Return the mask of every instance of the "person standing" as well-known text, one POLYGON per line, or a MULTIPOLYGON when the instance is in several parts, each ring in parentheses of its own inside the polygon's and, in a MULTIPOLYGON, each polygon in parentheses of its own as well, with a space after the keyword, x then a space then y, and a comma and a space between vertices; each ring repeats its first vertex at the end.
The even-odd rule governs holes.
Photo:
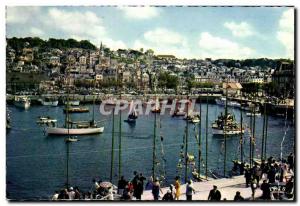
POLYGON ((159 193, 162 192, 161 187, 160 189, 160 184, 157 178, 156 178, 154 182, 152 187, 152 191, 153 197, 155 201, 159 199, 159 193))
POLYGON ((193 187, 192 182, 193 181, 189 180, 187 185, 186 188, 186 200, 188 201, 192 201, 192 196, 194 192, 195 195, 195 189, 193 187))
POLYGON ((137 200, 141 200, 141 196, 143 192, 143 185, 141 181, 139 180, 137 180, 136 187, 134 190, 134 196, 135 196, 137 200))
POLYGON ((263 192, 262 197, 263 200, 269 200, 271 199, 270 186, 268 182, 267 184, 267 180, 263 180, 263 183, 262 183, 260 188, 262 191, 263 192))
POLYGON ((208 200, 215 201, 220 201, 221 199, 221 194, 219 190, 218 190, 216 185, 214 185, 212 191, 211 189, 208 197, 208 200))
POLYGON ((124 178, 124 176, 121 176, 121 178, 118 182, 118 194, 121 195, 123 194, 125 188, 128 183, 127 182, 124 178))
POLYGON ((174 199, 170 189, 168 189, 166 194, 163 196, 162 200, 165 201, 173 201, 174 199))
POLYGON ((250 186, 252 191, 252 197, 253 201, 255 197, 255 193, 257 186, 256 177, 255 179, 253 175, 251 178, 250 186))
POLYGON ((175 200, 179 200, 180 194, 180 185, 179 176, 176 176, 175 179, 175 189, 176 191, 175 196, 175 200))
POLYGON ((235 197, 234 196, 234 201, 244 201, 244 199, 241 195, 239 191, 237 191, 235 197))
POLYGON ((293 171, 294 165, 294 157, 293 153, 290 153, 287 159, 287 163, 289 164, 289 169, 292 169, 293 171))
POLYGON ((249 184, 251 180, 251 172, 249 168, 249 165, 246 166, 245 175, 244 174, 246 182, 246 187, 249 187, 249 184))

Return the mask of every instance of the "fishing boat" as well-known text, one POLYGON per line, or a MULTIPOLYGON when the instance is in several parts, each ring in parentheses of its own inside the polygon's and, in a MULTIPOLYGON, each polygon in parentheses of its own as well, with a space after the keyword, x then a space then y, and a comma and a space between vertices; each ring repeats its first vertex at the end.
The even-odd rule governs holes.
MULTIPOLYGON (((216 104, 221 106, 225 106, 226 101, 226 97, 223 97, 219 98, 215 100, 216 104)), ((241 106, 241 104, 235 101, 228 101, 227 104, 227 106, 232 107, 240 108, 241 106)))
POLYGON ((15 96, 14 103, 15 106, 20 108, 27 109, 30 107, 30 101, 29 97, 25 96, 15 96))
POLYGON ((41 118, 40 116, 36 122, 39 124, 44 124, 55 123, 58 121, 55 119, 53 119, 48 116, 49 117, 45 117, 41 116, 41 118))
POLYGON ((236 123, 235 118, 233 114, 229 113, 228 112, 227 117, 221 113, 212 125, 212 131, 213 135, 225 135, 223 134, 230 135, 237 135, 243 133, 244 133, 244 128, 241 129, 237 122, 236 123))
POLYGON ((89 112, 89 108, 87 107, 68 107, 63 109, 64 111, 65 114, 68 110, 69 113, 84 113, 89 112))
POLYGON ((58 104, 58 99, 54 97, 43 97, 40 99, 38 100, 40 101, 42 105, 47 106, 57 106, 58 104))

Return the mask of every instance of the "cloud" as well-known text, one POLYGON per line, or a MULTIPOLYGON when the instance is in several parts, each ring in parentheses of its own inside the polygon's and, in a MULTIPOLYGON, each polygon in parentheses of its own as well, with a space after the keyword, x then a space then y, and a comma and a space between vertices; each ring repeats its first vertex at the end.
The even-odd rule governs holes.
POLYGON ((134 49, 138 49, 142 48, 147 49, 153 49, 156 55, 157 54, 171 54, 176 56, 180 58, 193 58, 194 56, 191 52, 190 48, 188 47, 187 40, 186 38, 177 32, 170 30, 166 28, 155 28, 155 29, 147 31, 143 34, 143 38, 139 39, 138 39, 134 42, 133 47, 134 49))
POLYGON ((238 43, 222 38, 214 36, 207 32, 204 32, 200 34, 200 35, 198 43, 200 55, 203 58, 207 57, 216 58, 224 58, 241 59, 245 59, 249 57, 253 57, 254 52, 251 48, 240 45, 238 43))
POLYGON ((44 34, 44 32, 40 29, 35 27, 31 27, 30 29, 30 33, 35 36, 43 36, 44 34))
POLYGON ((141 20, 144 19, 148 19, 153 18, 159 16, 160 10, 160 9, 156 7, 152 7, 146 6, 148 7, 118 7, 119 10, 123 11, 126 18, 133 19, 137 19, 141 20))
POLYGON ((20 24, 25 23, 35 17, 35 15, 39 13, 40 12, 40 8, 38 7, 17 6, 8 6, 6 10, 6 22, 9 23, 18 23, 20 24))
POLYGON ((246 22, 237 23, 232 21, 230 22, 226 22, 224 23, 224 27, 229 29, 235 37, 246 37, 254 35, 255 33, 251 25, 250 25, 246 22))
POLYGON ((279 29, 277 33, 277 39, 282 43, 285 48, 286 56, 287 58, 294 59, 294 9, 289 9, 285 11, 284 11, 279 21, 279 29))

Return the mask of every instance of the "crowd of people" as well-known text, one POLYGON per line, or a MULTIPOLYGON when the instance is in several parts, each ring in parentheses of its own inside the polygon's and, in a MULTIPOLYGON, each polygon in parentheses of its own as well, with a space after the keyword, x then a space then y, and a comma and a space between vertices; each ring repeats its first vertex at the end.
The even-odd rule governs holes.
MULTIPOLYGON (((271 192, 272 188, 276 189, 278 195, 280 192, 280 188, 277 187, 285 184, 285 189, 284 194, 285 198, 289 198, 293 197, 294 181, 294 157, 291 152, 287 158, 288 159, 282 159, 279 164, 273 157, 269 157, 266 162, 263 159, 259 165, 258 162, 254 162, 254 165, 251 169, 248 164, 244 163, 238 164, 235 161, 233 170, 235 171, 239 170, 239 174, 245 176, 246 187, 251 187, 252 193, 252 199, 256 198, 255 197, 255 192, 257 188, 261 188, 263 195, 262 193, 261 199, 265 200, 269 200, 273 198, 271 192), (261 180, 262 184, 260 185, 261 180)), ((276 198, 282 198, 281 196, 276 198)))
MULTIPOLYGON (((97 182, 94 178, 92 188, 89 192, 81 192, 78 187, 70 187, 66 189, 62 189, 60 192, 56 191, 51 200, 90 200, 97 199, 114 200, 114 189, 117 189, 118 200, 142 200, 142 195, 145 190, 150 190, 154 201, 160 200, 165 201, 183 200, 182 198, 180 177, 176 176, 173 183, 169 187, 165 193, 161 188, 160 182, 158 178, 150 177, 145 185, 146 177, 134 170, 132 180, 126 180, 123 175, 119 180, 116 188, 110 183, 103 184, 101 180, 97 182)), ((273 199, 285 199, 293 198, 294 190, 294 176, 293 172, 294 166, 294 155, 291 153, 286 160, 281 160, 279 164, 273 157, 268 158, 267 161, 263 160, 260 164, 254 161, 254 165, 251 169, 248 164, 244 163, 239 164, 235 161, 233 171, 245 176, 245 186, 251 188, 252 194, 252 199, 270 200, 273 199), (255 197, 255 192, 259 187, 262 192, 261 197, 255 197), (274 198, 274 193, 279 196, 275 197, 274 198)), ((192 201, 196 190, 193 185, 193 181, 189 179, 186 185, 185 198, 186 201, 192 201)), ((220 201, 222 196, 216 185, 210 190, 207 200, 212 201, 220 201)), ((233 201, 243 201, 245 200, 240 191, 236 191, 233 201)))

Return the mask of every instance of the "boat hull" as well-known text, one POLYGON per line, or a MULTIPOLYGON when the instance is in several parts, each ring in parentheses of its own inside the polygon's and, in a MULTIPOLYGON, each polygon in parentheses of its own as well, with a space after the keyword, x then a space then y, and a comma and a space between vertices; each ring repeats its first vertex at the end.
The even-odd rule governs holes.
MULTIPOLYGON (((78 100, 69 100, 69 105, 74 106, 79 106, 80 105, 80 101, 78 100)), ((65 106, 67 103, 67 101, 64 101, 65 106)))
POLYGON ((30 102, 21 102, 15 101, 14 104, 15 106, 20 108, 27 109, 30 107, 30 102))
POLYGON ((58 100, 54 101, 49 101, 51 102, 41 101, 41 104, 44 106, 57 106, 58 104, 58 100))
POLYGON ((46 128, 47 135, 78 135, 95 134, 102 133, 104 131, 104 127, 90 128, 77 128, 79 129, 69 128, 71 129, 65 128, 50 127, 46 128))
MULTIPOLYGON (((241 130, 234 130, 226 131, 226 135, 237 135, 243 133, 244 135, 244 128, 241 132, 241 130)), ((212 134, 215 135, 224 135, 224 130, 220 129, 218 129, 212 128, 212 134)))

